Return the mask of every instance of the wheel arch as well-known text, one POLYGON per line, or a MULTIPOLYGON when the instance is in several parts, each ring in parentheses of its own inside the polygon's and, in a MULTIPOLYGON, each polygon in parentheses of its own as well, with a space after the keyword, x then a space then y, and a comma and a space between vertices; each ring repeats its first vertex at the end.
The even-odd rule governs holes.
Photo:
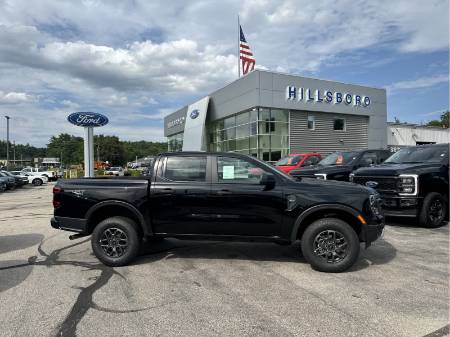
POLYGON ((340 219, 348 223, 355 231, 358 236, 360 236, 362 229, 362 224, 358 218, 361 214, 356 210, 348 206, 337 204, 322 204, 320 205, 312 206, 300 214, 297 219, 292 230, 290 240, 293 242, 301 238, 306 228, 315 221, 322 218, 333 217, 340 219))
POLYGON ((90 234, 99 223, 104 220, 111 217, 117 216, 126 217, 134 220, 138 227, 138 229, 141 235, 146 236, 150 234, 150 228, 141 212, 134 206, 126 202, 122 201, 114 200, 104 201, 97 204, 90 208, 86 214, 87 224, 87 232, 90 234))

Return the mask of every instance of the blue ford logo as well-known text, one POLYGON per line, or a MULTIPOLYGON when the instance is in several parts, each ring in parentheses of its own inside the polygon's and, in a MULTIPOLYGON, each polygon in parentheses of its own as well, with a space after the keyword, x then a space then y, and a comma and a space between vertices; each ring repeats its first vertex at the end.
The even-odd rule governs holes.
POLYGON ((93 112, 75 112, 71 114, 67 117, 67 118, 69 122, 75 125, 85 127, 98 127, 106 125, 109 121, 107 117, 101 114, 93 112))
POLYGON ((199 115, 199 111, 198 109, 194 109, 190 114, 190 118, 192 119, 196 119, 199 115))
POLYGON ((378 186, 378 182, 372 181, 368 181, 364 184, 368 187, 372 188, 376 188, 378 186))

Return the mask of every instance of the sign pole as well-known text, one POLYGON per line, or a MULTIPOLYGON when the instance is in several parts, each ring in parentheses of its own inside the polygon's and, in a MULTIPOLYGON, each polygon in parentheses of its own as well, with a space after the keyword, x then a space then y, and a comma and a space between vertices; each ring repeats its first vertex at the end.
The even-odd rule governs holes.
POLYGON ((85 127, 84 130, 85 130, 84 145, 84 170, 85 172, 84 177, 94 177, 94 154, 93 127, 85 127))
POLYGON ((101 114, 93 112, 75 112, 70 114, 67 118, 68 121, 74 125, 84 127, 84 177, 94 177, 94 127, 98 127, 106 125, 109 121, 107 117, 101 114))

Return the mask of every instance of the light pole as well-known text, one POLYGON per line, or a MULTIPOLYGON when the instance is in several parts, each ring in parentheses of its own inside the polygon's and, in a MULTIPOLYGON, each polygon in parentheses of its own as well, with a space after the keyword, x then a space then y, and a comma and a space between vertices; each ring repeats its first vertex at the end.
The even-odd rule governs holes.
POLYGON ((7 152, 6 159, 6 165, 7 171, 9 168, 9 123, 10 117, 8 116, 3 116, 6 118, 7 122, 7 134, 6 151, 7 152))

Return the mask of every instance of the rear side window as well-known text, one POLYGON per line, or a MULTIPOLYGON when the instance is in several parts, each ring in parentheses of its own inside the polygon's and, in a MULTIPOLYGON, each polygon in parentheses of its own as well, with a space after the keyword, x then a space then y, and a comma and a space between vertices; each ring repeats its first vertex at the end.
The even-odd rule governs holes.
POLYGON ((173 181, 177 181, 181 182, 186 181, 193 181, 204 182, 206 178, 206 165, 207 161, 206 157, 200 157, 175 156, 167 158, 165 169, 164 178, 173 181))
POLYGON ((317 165, 316 164, 320 161, 320 158, 316 156, 312 156, 305 160, 305 163, 304 161, 303 166, 317 165))

